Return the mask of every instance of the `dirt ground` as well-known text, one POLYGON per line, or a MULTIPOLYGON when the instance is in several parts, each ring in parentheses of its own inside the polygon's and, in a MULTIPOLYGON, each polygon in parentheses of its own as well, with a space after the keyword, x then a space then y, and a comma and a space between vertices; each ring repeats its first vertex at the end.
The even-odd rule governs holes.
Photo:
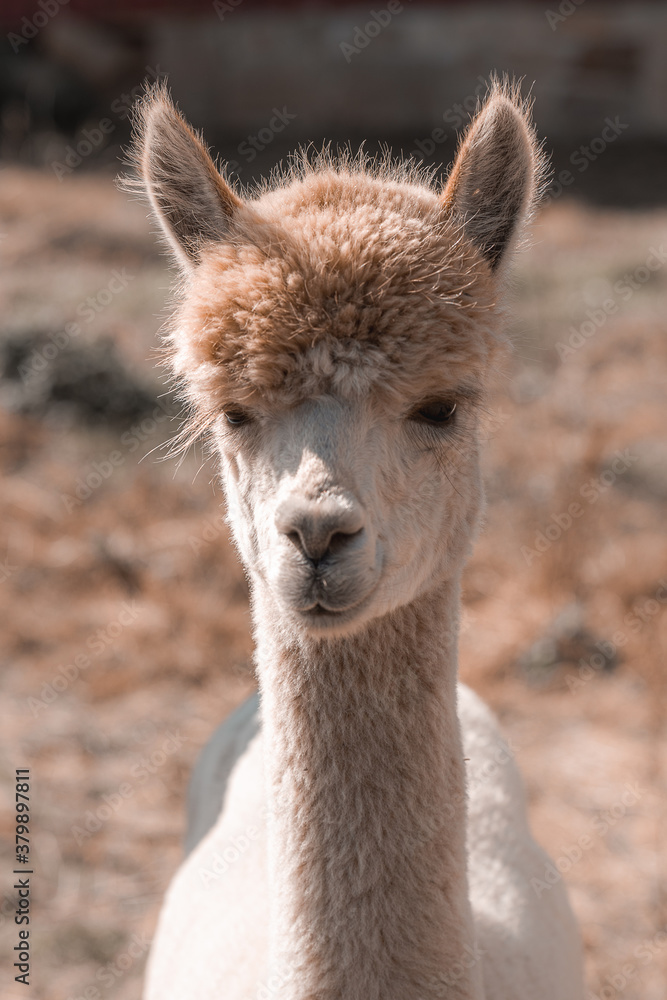
MULTIPOLYGON (((246 584, 228 540, 213 464, 196 448, 180 466, 159 450, 177 427, 174 404, 155 375, 156 333, 167 300, 168 268, 155 249, 143 207, 118 194, 107 176, 73 176, 67 180, 6 168, 0 186, 0 361, 1 490, 0 497, 0 783, 0 972, 2 997, 41 1000, 136 1000, 162 894, 180 859, 186 782, 197 753, 218 721, 253 688, 246 584), (13 983, 11 948, 17 943, 12 886, 15 768, 31 769, 32 986, 13 983)), ((590 995, 601 1000, 663 1000, 667 994, 667 875, 664 858, 666 748, 667 542, 664 526, 667 491, 667 266, 667 210, 617 211, 562 201, 551 205, 536 222, 533 246, 518 260, 510 325, 516 345, 513 371, 488 408, 486 432, 487 523, 466 573, 461 676, 491 703, 510 737, 527 785, 533 828, 555 861, 536 893, 564 877, 582 927, 590 995)))

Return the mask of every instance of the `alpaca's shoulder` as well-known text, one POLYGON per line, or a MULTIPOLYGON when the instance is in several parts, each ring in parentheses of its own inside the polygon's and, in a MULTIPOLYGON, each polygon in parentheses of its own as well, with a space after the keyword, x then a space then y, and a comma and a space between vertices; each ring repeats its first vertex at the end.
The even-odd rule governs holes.
POLYGON ((468 851, 472 869, 486 867, 487 860, 494 866, 506 864, 514 868, 522 866, 535 845, 529 830, 525 794, 522 779, 515 758, 517 747, 502 734, 495 716, 478 695, 464 685, 459 685, 459 714, 467 775, 468 851))
POLYGON ((479 799, 490 797, 492 788, 499 798, 511 800, 515 809, 524 810, 524 797, 522 781, 515 760, 516 746, 502 734, 496 717, 488 706, 478 695, 465 685, 458 684, 458 711, 461 728, 464 752, 467 764, 467 779, 471 809, 475 809, 479 799))
POLYGON ((164 902, 148 964, 145 1000, 182 1000, 195 997, 199 1000, 243 1000, 260 995, 257 991, 266 978, 265 962, 268 951, 268 890, 266 828, 261 738, 257 728, 257 698, 247 701, 216 730, 197 763, 189 791, 188 843, 190 850, 171 883, 164 902))
POLYGON ((473 863, 476 855, 497 855, 505 851, 519 856, 532 841, 530 836, 523 783, 515 758, 516 746, 502 734, 495 716, 478 695, 464 685, 458 685, 458 708, 466 767, 468 802, 468 849, 473 863))

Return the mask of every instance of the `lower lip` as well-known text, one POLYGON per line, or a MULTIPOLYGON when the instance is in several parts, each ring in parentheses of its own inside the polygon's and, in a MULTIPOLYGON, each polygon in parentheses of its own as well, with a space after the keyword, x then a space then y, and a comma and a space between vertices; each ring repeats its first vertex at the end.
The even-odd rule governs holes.
POLYGON ((356 618, 365 602, 367 601, 363 600, 356 605, 338 610, 333 610, 326 608, 319 604, 309 609, 300 611, 299 615, 304 623, 314 627, 318 627, 324 629, 328 626, 332 626, 345 624, 356 618))
POLYGON ((352 609, 347 609, 335 610, 326 608, 318 604, 311 608, 305 610, 300 613, 306 616, 317 617, 337 617, 352 609))
POLYGON ((345 623, 355 618, 366 608, 377 588, 381 574, 378 571, 374 586, 359 600, 351 605, 338 609, 330 609, 318 603, 309 608, 297 609, 291 608, 292 612, 296 611, 301 619, 314 625, 319 625, 323 626, 327 623, 345 623))

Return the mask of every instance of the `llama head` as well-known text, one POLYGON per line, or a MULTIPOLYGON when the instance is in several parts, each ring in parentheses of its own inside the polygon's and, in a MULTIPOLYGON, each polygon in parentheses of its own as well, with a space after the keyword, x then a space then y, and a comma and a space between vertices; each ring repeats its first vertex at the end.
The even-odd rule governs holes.
POLYGON ((136 158, 151 204, 182 271, 183 286, 169 335, 170 362, 195 415, 196 428, 209 428, 220 452, 230 522, 237 545, 254 585, 267 595, 292 629, 323 636, 345 634, 460 572, 483 503, 478 466, 478 421, 486 387, 503 351, 498 304, 506 263, 534 197, 539 156, 524 106, 510 89, 496 84, 469 129, 443 192, 412 167, 355 159, 306 161, 247 200, 235 194, 161 88, 148 95, 140 111, 136 158))

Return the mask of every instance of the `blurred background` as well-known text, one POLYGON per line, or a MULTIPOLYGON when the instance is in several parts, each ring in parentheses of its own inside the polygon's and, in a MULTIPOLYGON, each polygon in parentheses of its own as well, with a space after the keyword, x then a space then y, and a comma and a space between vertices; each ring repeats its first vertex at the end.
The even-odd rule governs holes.
POLYGON ((142 205, 115 190, 133 102, 147 80, 168 79, 174 97, 243 186, 269 174, 298 144, 350 143, 417 157, 445 172, 461 129, 494 70, 522 77, 555 170, 527 249, 518 257, 508 321, 515 348, 511 371, 489 406, 484 463, 489 503, 486 527, 466 572, 460 672, 498 712, 525 778, 534 830, 555 861, 538 892, 565 878, 584 935, 589 999, 663 1000, 667 994, 665 735, 667 419, 667 4, 568 0, 507 3, 261 3, 254 0, 119 0, 4 0, 0 9, 0 423, 2 478, 0 497, 0 835, 0 995, 41 1000, 136 1000, 163 892, 181 857, 186 780, 197 754, 213 728, 253 687, 246 584, 228 540, 214 466, 199 446, 179 465, 160 448, 178 429, 178 407, 158 374, 158 330, 168 308, 170 275, 142 205), (14 772, 31 768, 33 894, 31 987, 13 982, 14 772))

